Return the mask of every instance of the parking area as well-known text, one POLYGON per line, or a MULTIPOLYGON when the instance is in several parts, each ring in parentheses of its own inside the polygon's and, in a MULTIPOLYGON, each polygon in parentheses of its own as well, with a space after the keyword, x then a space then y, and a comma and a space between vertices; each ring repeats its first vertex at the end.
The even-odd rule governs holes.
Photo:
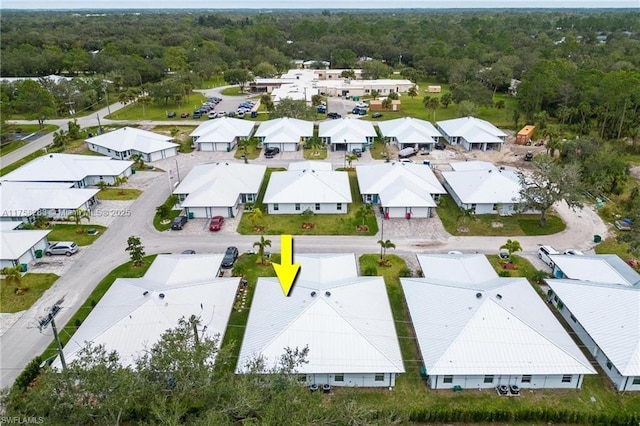
POLYGON ((224 222, 220 230, 213 232, 209 230, 210 218, 196 218, 188 220, 182 230, 173 230, 169 229, 163 233, 182 237, 189 236, 197 236, 208 235, 212 238, 221 237, 232 235, 239 235, 236 231, 243 212, 242 206, 235 217, 231 218, 224 218, 224 222))

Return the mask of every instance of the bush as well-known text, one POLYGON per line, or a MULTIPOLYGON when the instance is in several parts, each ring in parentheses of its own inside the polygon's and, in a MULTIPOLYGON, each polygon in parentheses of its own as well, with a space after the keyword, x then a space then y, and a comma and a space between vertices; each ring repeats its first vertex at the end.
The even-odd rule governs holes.
POLYGON ((16 379, 13 386, 12 390, 12 394, 17 392, 22 393, 26 392, 29 386, 38 375, 40 371, 40 365, 42 364, 42 360, 41 356, 36 356, 25 368, 16 379))
POLYGON ((406 267, 401 268, 398 273, 399 277, 412 277, 413 275, 411 269, 405 266, 406 267))
POLYGON ((374 266, 368 266, 364 269, 363 274, 365 276, 376 276, 377 274, 377 268, 374 266))
POLYGON ((509 271, 505 270, 502 270, 497 274, 501 277, 510 277, 511 275, 509 271))

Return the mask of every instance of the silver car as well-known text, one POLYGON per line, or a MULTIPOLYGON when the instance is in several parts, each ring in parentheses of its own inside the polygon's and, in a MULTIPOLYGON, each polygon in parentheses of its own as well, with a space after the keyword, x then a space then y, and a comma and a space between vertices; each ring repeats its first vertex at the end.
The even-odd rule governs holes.
POLYGON ((70 256, 78 252, 78 245, 74 242, 59 242, 52 244, 44 251, 47 256, 56 255, 63 255, 70 256))

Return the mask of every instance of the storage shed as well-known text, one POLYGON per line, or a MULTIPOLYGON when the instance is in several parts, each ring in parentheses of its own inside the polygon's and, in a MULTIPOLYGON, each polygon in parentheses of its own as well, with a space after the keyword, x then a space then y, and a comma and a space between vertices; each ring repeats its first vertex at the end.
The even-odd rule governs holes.
POLYGON ((531 125, 526 125, 517 133, 515 143, 521 145, 525 145, 531 141, 535 132, 535 126, 531 125))

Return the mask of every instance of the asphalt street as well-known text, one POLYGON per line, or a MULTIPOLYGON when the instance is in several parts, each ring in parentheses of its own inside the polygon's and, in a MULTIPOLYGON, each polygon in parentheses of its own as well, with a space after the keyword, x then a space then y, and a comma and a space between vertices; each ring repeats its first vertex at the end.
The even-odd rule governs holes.
MULTIPOLYGON (((197 253, 222 252, 227 246, 234 245, 242 252, 250 250, 257 236, 244 236, 236 234, 216 235, 204 233, 200 235, 183 235, 179 232, 157 232, 153 226, 152 221, 156 206, 164 202, 170 191, 166 174, 160 172, 139 198, 132 204, 130 217, 118 217, 94 244, 82 248, 85 252, 53 286, 0 337, 0 388, 9 387, 31 358, 42 353, 52 340, 51 328, 40 331, 37 327, 37 321, 52 305, 61 300, 62 309, 55 319, 60 329, 87 298, 103 277, 117 266, 129 260, 128 255, 125 251, 127 238, 132 235, 139 236, 148 254, 159 253, 179 253, 186 249, 194 249, 197 253)), ((590 251, 594 234, 606 236, 607 228, 594 211, 587 208, 575 213, 562 204, 554 206, 568 225, 564 232, 549 236, 517 237, 523 248, 523 254, 537 266, 542 267, 536 256, 538 245, 549 244, 562 249, 571 247, 590 251)), ((394 253, 408 258, 416 253, 442 252, 458 250, 468 253, 496 253, 507 237, 450 237, 445 240, 424 238, 406 238, 393 240, 396 245, 394 253)), ((295 236, 295 252, 330 252, 377 253, 378 247, 379 235, 368 237, 338 236, 295 236)), ((11 158, 15 161, 52 142, 52 136, 48 135, 2 158, 3 163, 11 158)), ((78 120, 82 127, 98 125, 96 114, 78 120)), ((278 252, 280 243, 279 238, 273 235, 271 251, 278 252)), ((107 113, 106 108, 97 113, 104 124, 112 123, 101 118, 107 113)), ((275 165, 271 160, 258 159, 251 162, 275 165)), ((184 176, 189 171, 189 165, 180 166, 180 171, 184 176)), ((177 161, 182 162, 188 155, 180 155, 177 161)), ((219 94, 220 88, 206 92, 219 94)), ((111 111, 119 107, 113 104, 111 111)))

